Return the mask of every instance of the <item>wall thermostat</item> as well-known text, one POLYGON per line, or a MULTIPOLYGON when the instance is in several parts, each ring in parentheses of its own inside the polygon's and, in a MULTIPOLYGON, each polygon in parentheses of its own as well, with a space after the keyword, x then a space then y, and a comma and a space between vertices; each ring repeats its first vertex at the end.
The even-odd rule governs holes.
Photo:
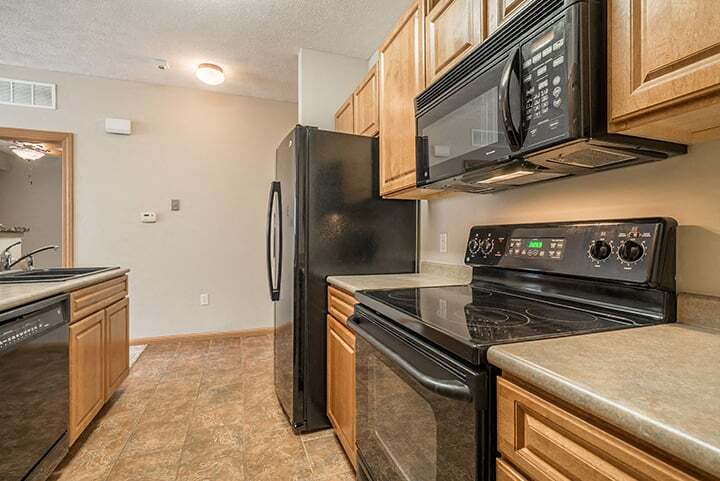
POLYGON ((146 223, 153 223, 157 222, 157 213, 153 212, 145 212, 141 213, 141 222, 146 223))

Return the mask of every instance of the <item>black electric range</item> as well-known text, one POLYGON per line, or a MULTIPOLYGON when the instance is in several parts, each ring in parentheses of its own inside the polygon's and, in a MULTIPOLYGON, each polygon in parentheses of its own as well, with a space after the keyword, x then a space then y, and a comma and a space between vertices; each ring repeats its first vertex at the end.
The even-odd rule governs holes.
POLYGON ((473 280, 469 285, 366 291, 355 293, 359 303, 348 325, 357 333, 356 358, 357 446, 361 480, 475 481, 495 479, 494 378, 498 371, 486 362, 487 350, 494 345, 644 326, 675 321, 675 250, 676 222, 671 219, 650 219, 500 226, 476 226, 471 229, 464 261, 473 268, 473 280))

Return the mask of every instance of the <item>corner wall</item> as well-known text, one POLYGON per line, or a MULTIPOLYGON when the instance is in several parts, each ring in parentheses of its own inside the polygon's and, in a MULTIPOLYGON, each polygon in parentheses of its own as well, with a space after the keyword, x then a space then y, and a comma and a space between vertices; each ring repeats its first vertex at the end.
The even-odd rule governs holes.
POLYGON ((268 188, 274 176, 275 147, 297 122, 297 105, 197 90, 105 79, 0 65, 0 77, 58 83, 58 111, 0 105, 0 126, 71 132, 75 134, 76 264, 103 266, 117 265, 130 267, 131 338, 215 331, 241 330, 272 326, 273 311, 267 290, 264 244, 268 188), (107 116, 133 119, 133 136, 106 135, 103 121, 107 116), (141 224, 140 212, 157 211, 159 220, 156 224, 141 224), (170 212, 170 199, 181 199, 181 211, 170 212), (210 305, 199 306, 200 293, 210 294, 210 305))
POLYGON ((301 49, 298 58, 298 115, 299 123, 303 125, 314 126, 327 130, 334 130, 334 115, 343 102, 348 98, 368 71, 368 65, 367 60, 308 49, 301 49))

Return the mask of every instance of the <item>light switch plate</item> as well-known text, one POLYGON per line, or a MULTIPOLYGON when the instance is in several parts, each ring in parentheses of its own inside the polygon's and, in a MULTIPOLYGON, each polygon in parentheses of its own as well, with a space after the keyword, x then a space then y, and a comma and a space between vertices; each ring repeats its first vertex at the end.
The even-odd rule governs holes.
POLYGON ((200 305, 204 306, 209 305, 209 294, 205 293, 201 293, 203 294, 200 294, 200 305))
POLYGON ((180 211, 180 200, 178 199, 172 199, 171 202, 171 211, 180 211))

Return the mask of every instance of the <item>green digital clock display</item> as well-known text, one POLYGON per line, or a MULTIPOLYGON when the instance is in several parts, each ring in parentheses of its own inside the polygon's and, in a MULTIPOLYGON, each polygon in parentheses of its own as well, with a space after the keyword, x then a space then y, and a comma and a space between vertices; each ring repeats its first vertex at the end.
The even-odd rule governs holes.
POLYGON ((528 241, 527 247, 533 249, 539 249, 543 248, 543 241, 539 240, 532 240, 528 241))

